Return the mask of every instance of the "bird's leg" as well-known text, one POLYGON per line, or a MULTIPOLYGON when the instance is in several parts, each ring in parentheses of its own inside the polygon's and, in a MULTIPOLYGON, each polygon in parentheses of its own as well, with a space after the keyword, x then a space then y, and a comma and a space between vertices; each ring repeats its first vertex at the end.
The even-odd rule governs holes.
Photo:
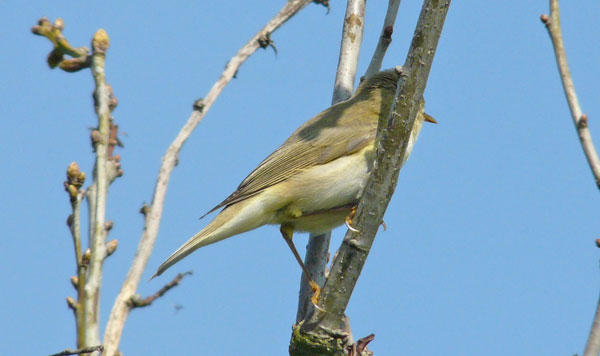
POLYGON ((313 292, 313 296, 311 297, 311 301, 317 309, 323 310, 318 307, 317 303, 320 292, 321 289, 317 283, 313 281, 297 250, 296 249, 292 239, 294 230, 292 225, 282 224, 280 230, 282 235, 284 239, 288 245, 306 277, 311 288, 313 292))
POLYGON ((350 213, 345 219, 345 224, 348 229, 355 232, 359 232, 359 230, 351 226, 352 222, 352 220, 354 217, 357 209, 357 205, 354 205, 351 209, 350 213))

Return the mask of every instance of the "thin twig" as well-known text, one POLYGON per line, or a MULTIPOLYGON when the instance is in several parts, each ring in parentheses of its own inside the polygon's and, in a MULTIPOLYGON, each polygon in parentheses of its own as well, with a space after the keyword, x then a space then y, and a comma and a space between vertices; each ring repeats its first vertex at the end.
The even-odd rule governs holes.
POLYGON ((80 217, 81 211, 81 203, 83 199, 84 193, 81 188, 85 181, 85 173, 80 170, 76 162, 72 162, 67 169, 67 180, 64 184, 65 188, 69 195, 72 209, 72 213, 68 218, 68 225, 70 229, 73 241, 77 276, 75 286, 78 292, 77 301, 78 308, 74 309, 75 313, 77 338, 77 347, 84 347, 84 334, 85 327, 83 302, 85 298, 84 288, 86 277, 87 265, 82 264, 81 229, 80 217))
POLYGON ((67 224, 69 227, 73 241, 75 259, 76 263, 77 268, 81 262, 82 249, 81 248, 81 227, 80 220, 81 204, 83 197, 83 193, 81 189, 85 181, 85 173, 80 170, 76 162, 72 162, 67 169, 67 179, 64 183, 65 189, 69 195, 72 210, 72 214, 68 218, 67 224))
POLYGON ((562 84, 578 137, 595 180, 596 185, 600 190, 600 160, 594 146, 588 126, 588 122, 587 115, 583 114, 579 104, 574 85, 568 64, 562 36, 559 11, 558 0, 550 0, 550 15, 542 14, 541 19, 549 33, 553 46, 562 84))
POLYGON ((259 39, 267 37, 289 19, 311 2, 311 0, 289 0, 279 13, 262 29, 248 41, 228 63, 224 71, 200 104, 195 104, 194 109, 188 120, 178 134, 163 157, 156 184, 152 201, 145 217, 145 228, 139 243, 137 252, 126 278, 113 306, 105 332, 104 343, 107 354, 111 355, 115 353, 119 344, 124 324, 130 310, 127 301, 134 295, 154 245, 158 233, 167 189, 172 171, 176 164, 180 150, 195 128, 199 124, 224 88, 234 76, 244 61, 260 47, 259 39))
MULTIPOLYGON (((550 15, 545 14, 541 15, 541 20, 544 24, 550 36, 553 46, 556 60, 559 71, 562 84, 576 130, 578 134, 579 140, 595 180, 597 187, 600 188, 600 162, 589 131, 587 115, 583 114, 580 106, 578 100, 568 64, 562 36, 558 0, 550 0, 549 4, 550 8, 550 15)), ((597 305, 595 314, 589 336, 585 347, 584 356, 597 356, 600 352, 600 298, 597 305)))
POLYGON ((392 41, 392 37, 394 26, 401 1, 399 0, 389 0, 388 7, 384 21, 380 37, 376 49, 364 77, 369 77, 380 71, 386 51, 392 41))
POLYGON ((88 347, 76 349, 66 349, 57 353, 50 355, 51 356, 63 356, 80 354, 94 352, 98 351, 96 352, 102 353, 104 349, 103 345, 100 345, 96 346, 88 347))
POLYGON ((134 308, 145 307, 150 305, 157 299, 164 295, 166 292, 180 284, 183 278, 188 275, 192 275, 192 270, 184 273, 180 273, 170 282, 164 286, 159 290, 155 293, 145 298, 141 298, 138 294, 131 297, 129 304, 130 308, 134 308))
MULTIPOLYGON (((342 38, 332 101, 332 105, 345 100, 351 96, 353 90, 364 27, 365 9, 365 0, 349 0, 347 6, 342 34, 342 38)), ((321 288, 325 283, 331 235, 331 231, 323 234, 310 234, 304 263, 312 278, 321 288)), ((314 307, 310 300, 313 293, 304 274, 301 275, 299 299, 296 319, 296 323, 312 313, 314 307)))
POLYGON ((376 162, 361 199, 354 220, 354 225, 360 232, 348 231, 333 263, 332 268, 319 300, 325 312, 316 310, 307 322, 302 325, 302 331, 311 332, 322 326, 334 329, 338 327, 355 285, 366 259, 380 223, 394 191, 399 171, 407 152, 409 139, 418 111, 446 15, 450 4, 450 0, 439 1, 435 0, 425 0, 421 12, 402 74, 404 80, 399 83, 394 104, 387 127, 382 136, 378 146, 376 162))

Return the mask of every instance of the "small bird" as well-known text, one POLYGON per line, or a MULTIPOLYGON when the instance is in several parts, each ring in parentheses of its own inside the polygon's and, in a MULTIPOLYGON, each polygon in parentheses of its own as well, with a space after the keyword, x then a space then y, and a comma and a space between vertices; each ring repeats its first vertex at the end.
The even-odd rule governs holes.
MULTIPOLYGON (((316 305, 320 289, 310 276, 292 241, 293 231, 317 233, 325 232, 345 223, 351 228, 351 219, 367 181, 376 155, 376 136, 378 123, 387 120, 394 99, 399 76, 395 69, 380 72, 364 80, 349 99, 332 106, 300 126, 287 140, 252 171, 231 195, 207 213, 203 217, 223 207, 222 211, 203 229, 192 237, 161 264, 153 277, 159 276, 170 267, 199 248, 265 225, 279 225, 281 233, 305 274, 313 292, 312 302, 316 305)), ((424 113, 424 104, 422 101, 404 159, 408 157, 424 121, 436 122, 432 117, 424 113)))

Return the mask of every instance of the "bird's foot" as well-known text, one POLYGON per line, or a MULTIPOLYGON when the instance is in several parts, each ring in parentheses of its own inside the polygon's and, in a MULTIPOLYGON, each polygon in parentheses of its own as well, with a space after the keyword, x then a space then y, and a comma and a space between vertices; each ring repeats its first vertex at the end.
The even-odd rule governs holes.
POLYGON ((344 221, 347 228, 352 231, 355 232, 360 232, 359 230, 351 226, 353 217, 354 218, 356 211, 357 207, 356 205, 351 208, 350 214, 346 217, 344 221))
POLYGON ((324 312, 326 311, 322 308, 318 306, 318 298, 320 295, 321 289, 317 283, 311 280, 310 279, 309 284, 313 293, 312 297, 310 299, 315 308, 319 310, 320 311, 324 312))

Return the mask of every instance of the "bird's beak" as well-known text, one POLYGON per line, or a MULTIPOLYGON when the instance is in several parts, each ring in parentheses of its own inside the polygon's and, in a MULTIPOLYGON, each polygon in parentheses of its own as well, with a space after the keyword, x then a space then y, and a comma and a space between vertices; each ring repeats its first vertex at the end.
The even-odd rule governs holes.
POLYGON ((426 113, 424 113, 424 121, 436 124, 438 123, 434 118, 426 113))

